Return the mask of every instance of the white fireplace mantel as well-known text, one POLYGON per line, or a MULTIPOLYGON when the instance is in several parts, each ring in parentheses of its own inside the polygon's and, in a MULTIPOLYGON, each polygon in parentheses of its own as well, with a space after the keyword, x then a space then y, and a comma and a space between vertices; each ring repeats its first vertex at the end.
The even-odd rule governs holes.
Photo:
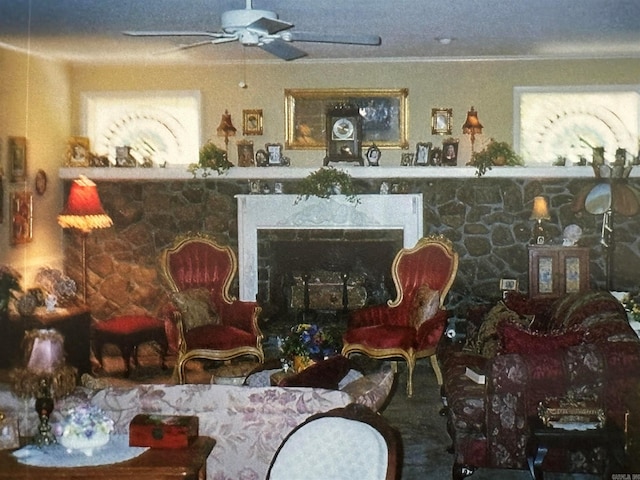
POLYGON ((403 247, 411 249, 423 235, 423 205, 422 194, 376 195, 359 195, 357 204, 348 201, 345 196, 332 196, 326 199, 311 197, 296 203, 297 195, 237 195, 238 209, 239 295, 243 301, 255 301, 258 290, 258 230, 287 230, 311 229, 320 230, 326 229, 381 230, 403 230, 403 247))

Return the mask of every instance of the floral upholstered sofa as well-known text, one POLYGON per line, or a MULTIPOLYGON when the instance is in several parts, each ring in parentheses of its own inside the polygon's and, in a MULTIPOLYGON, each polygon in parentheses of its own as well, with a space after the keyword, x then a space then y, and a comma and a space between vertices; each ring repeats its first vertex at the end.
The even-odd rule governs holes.
MULTIPOLYGON (((587 399, 605 412, 607 420, 623 428, 626 410, 630 407, 630 392, 640 384, 640 340, 629 325, 625 311, 619 302, 607 292, 589 291, 565 296, 556 300, 530 300, 515 291, 495 306, 471 311, 468 317, 468 335, 465 345, 442 341, 438 354, 444 378, 443 390, 454 457, 453 478, 463 478, 479 467, 519 469, 527 469, 526 446, 529 437, 528 418, 537 415, 538 402, 569 397, 587 399), (474 382, 465 373, 467 367, 486 376, 484 385, 474 382)), ((544 470, 569 472, 600 472, 605 466, 604 449, 596 449, 587 455, 577 451, 550 451, 543 463, 544 470)))
MULTIPOLYGON (((182 415, 197 415, 199 419, 199 434, 216 438, 216 444, 207 461, 207 480, 261 480, 265 478, 271 461, 278 447, 287 434, 311 415, 358 402, 378 411, 392 388, 394 376, 390 367, 383 370, 360 377, 338 390, 303 387, 262 387, 196 384, 172 385, 142 385, 126 387, 112 387, 96 390, 78 387, 73 394, 57 402, 51 421, 56 422, 58 412, 66 407, 88 402, 101 408, 115 421, 116 433, 128 433, 129 423, 136 414, 143 413, 182 415)), ((18 399, 4 383, 0 388, 0 411, 19 417, 21 434, 34 434, 37 423, 33 400, 18 399)))

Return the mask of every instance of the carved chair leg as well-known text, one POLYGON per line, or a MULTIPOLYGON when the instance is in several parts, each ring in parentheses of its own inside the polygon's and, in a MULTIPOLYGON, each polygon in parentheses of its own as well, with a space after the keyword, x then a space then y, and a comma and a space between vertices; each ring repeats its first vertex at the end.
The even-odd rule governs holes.
POLYGON ((430 356, 430 358, 431 364, 437 379, 438 385, 443 385, 443 377, 439 365, 436 354, 434 354, 430 356))
POLYGON ((466 466, 466 465, 455 463, 454 462, 452 470, 452 480, 461 480, 471 475, 475 472, 475 467, 466 466))

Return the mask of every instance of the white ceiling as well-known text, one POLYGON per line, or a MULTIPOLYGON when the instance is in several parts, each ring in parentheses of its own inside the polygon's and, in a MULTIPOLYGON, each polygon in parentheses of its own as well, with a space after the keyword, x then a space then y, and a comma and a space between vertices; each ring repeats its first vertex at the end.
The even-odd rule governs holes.
MULTIPOLYGON (((563 58, 640 57, 640 0, 254 0, 252 8, 273 11, 283 20, 293 23, 295 30, 337 33, 372 33, 382 37, 381 46, 358 46, 308 43, 295 43, 299 47, 310 55, 295 62, 349 59, 370 60, 386 58, 494 58, 498 57, 563 58), (450 44, 444 46, 435 38, 454 38, 450 44)), ((168 53, 158 53, 186 42, 190 39, 136 38, 121 35, 124 30, 219 30, 222 11, 245 8, 245 0, 0 0, 0 47, 16 49, 47 57, 80 62, 145 62, 208 63, 242 61, 282 61, 257 48, 241 46, 238 42, 205 46, 168 53)))

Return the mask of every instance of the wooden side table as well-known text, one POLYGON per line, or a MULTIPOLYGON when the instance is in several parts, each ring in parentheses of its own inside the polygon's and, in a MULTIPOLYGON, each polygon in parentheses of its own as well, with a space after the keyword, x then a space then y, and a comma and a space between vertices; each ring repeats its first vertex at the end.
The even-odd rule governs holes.
MULTIPOLYGON (((568 448, 585 449, 601 446, 607 449, 608 455, 608 468, 611 473, 619 473, 623 471, 625 461, 624 450, 625 440, 623 431, 615 426, 607 423, 603 428, 599 428, 587 430, 566 430, 557 428, 547 427, 543 424, 539 417, 531 417, 529 420, 530 434, 527 446, 527 461, 532 478, 536 480, 542 480, 544 476, 542 465, 549 448, 568 448)), ((608 474, 602 478, 610 478, 608 474)))
POLYGON ((64 337, 64 345, 68 363, 77 368, 79 376, 91 372, 90 353, 90 331, 91 317, 89 308, 85 305, 64 308, 57 308, 52 312, 47 312, 45 307, 38 307, 32 315, 24 318, 15 312, 9 313, 9 320, 6 324, 6 330, 5 335, 0 336, 0 365, 7 367, 20 365, 22 355, 21 346, 25 331, 32 329, 57 329, 64 337))
POLYGON ((206 480, 206 460, 215 445, 215 440, 208 437, 199 437, 188 448, 180 449, 150 449, 134 459, 118 463, 99 466, 66 468, 56 467, 47 468, 30 466, 18 463, 16 458, 12 456, 10 451, 0 451, 0 480, 16 480, 39 479, 55 480, 59 479, 72 480, 173 480, 206 480))

